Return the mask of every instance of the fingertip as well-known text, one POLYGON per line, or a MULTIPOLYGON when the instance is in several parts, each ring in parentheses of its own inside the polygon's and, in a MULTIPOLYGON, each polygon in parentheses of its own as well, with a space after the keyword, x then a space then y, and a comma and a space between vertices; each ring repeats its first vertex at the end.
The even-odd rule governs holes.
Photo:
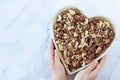
POLYGON ((98 61, 93 61, 93 64, 98 64, 98 61))
POLYGON ((92 65, 96 65, 93 70, 92 68, 92 71, 90 73, 93 75, 97 75, 100 71, 101 70, 104 63, 106 59, 106 55, 104 56, 103 56, 101 60, 99 61, 101 62, 96 61, 92 61, 94 62, 90 64, 92 65))
POLYGON ((94 61, 89 65, 92 66, 99 64, 98 63, 98 61, 94 61))
POLYGON ((107 56, 106 54, 104 57, 103 55, 103 59, 106 60, 107 56))
POLYGON ((94 69, 95 69, 98 64, 98 61, 93 61, 93 62, 89 64, 88 68, 86 70, 90 72, 94 69))
POLYGON ((103 56, 95 70, 96 73, 100 72, 100 71, 102 68, 104 64, 106 59, 106 55, 104 56, 103 56))
POLYGON ((95 68, 97 66, 98 62, 99 61, 93 61, 91 64, 91 66, 95 68))
POLYGON ((107 57, 106 55, 104 56, 103 56, 99 63, 99 64, 103 64, 105 61, 107 57))

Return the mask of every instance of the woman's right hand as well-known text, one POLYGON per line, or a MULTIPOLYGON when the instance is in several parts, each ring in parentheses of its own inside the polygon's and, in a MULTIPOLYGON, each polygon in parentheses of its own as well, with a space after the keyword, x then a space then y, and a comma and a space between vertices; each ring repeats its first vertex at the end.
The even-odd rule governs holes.
POLYGON ((102 68, 104 63, 106 59, 106 55, 100 60, 99 64, 97 61, 92 62, 87 68, 82 71, 78 72, 77 75, 76 75, 74 80, 95 80, 95 79, 99 73, 102 68))

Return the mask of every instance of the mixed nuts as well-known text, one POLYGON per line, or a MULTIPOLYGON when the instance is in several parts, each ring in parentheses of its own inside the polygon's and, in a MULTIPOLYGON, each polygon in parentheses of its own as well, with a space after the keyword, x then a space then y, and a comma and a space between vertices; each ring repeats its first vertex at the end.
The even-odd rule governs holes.
POLYGON ((115 34, 114 29, 113 31, 112 25, 108 20, 102 17, 98 17, 88 18, 84 15, 76 8, 69 8, 59 13, 56 18, 54 25, 53 23, 53 28, 55 37, 55 41, 57 45, 58 49, 60 52, 63 58, 64 62, 67 67, 71 72, 74 71, 79 68, 88 64, 95 59, 100 56, 105 49, 109 47, 114 38, 115 34))

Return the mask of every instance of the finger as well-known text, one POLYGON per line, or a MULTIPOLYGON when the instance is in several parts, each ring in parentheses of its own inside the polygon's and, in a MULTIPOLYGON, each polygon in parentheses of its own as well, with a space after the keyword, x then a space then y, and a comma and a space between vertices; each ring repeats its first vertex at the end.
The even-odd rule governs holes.
POLYGON ((50 64, 53 65, 54 65, 54 47, 53 40, 51 38, 50 45, 50 64))
POLYGON ((60 62, 60 58, 59 53, 56 49, 55 52, 55 63, 59 63, 60 62))
POLYGON ((100 62, 96 68, 97 69, 95 69, 90 73, 94 75, 96 74, 97 75, 100 71, 102 69, 102 65, 103 66, 106 59, 106 54, 100 61, 100 62))
POLYGON ((97 61, 93 61, 86 69, 87 72, 91 72, 94 68, 95 69, 98 64, 98 62, 97 61))

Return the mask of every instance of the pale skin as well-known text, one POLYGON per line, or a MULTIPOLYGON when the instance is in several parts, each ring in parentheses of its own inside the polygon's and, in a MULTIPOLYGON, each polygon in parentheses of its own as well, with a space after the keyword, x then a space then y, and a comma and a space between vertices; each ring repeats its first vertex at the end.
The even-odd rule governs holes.
MULTIPOLYGON (((54 80, 67 80, 66 73, 65 69, 64 69, 63 65, 60 60, 60 56, 58 51, 54 49, 54 44, 52 39, 51 38, 50 47, 50 65, 52 73, 53 79, 54 80)), ((95 79, 99 73, 103 66, 106 59, 106 55, 100 60, 99 64, 97 61, 93 61, 87 68, 83 70, 78 72, 74 79, 75 80, 95 80, 95 79)))

